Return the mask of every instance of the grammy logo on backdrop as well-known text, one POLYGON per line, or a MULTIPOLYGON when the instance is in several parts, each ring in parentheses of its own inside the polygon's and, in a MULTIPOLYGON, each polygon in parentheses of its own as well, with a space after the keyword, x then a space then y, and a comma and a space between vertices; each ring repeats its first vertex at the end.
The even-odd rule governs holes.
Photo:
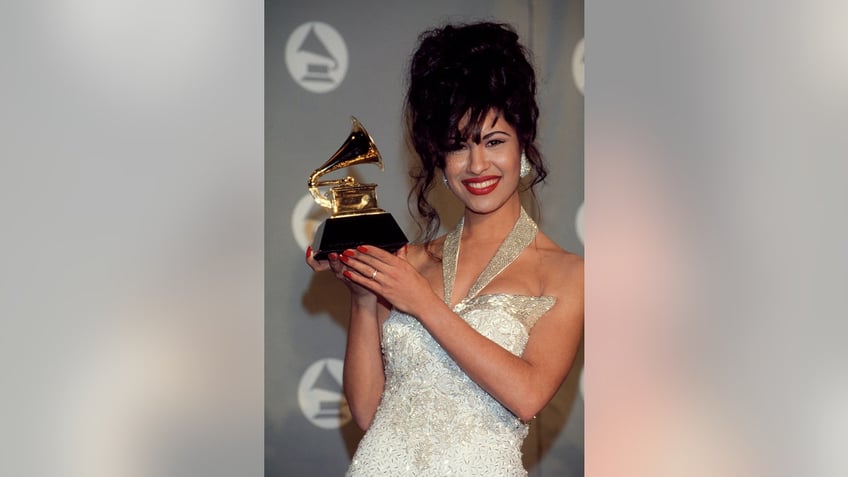
POLYGON ((329 74, 330 69, 335 70, 338 66, 338 62, 316 33, 313 24, 297 51, 310 53, 320 58, 321 62, 309 62, 306 64, 307 70, 306 75, 302 77, 302 81, 334 82, 332 78, 329 74))
POLYGON ((318 178, 337 170, 360 164, 375 164, 383 171, 383 165, 381 156, 368 132, 355 117, 351 117, 353 127, 346 140, 327 162, 313 172, 308 180, 308 188, 316 203, 325 208, 330 210, 331 214, 317 229, 313 246, 315 260, 324 260, 330 252, 340 253, 345 250, 364 244, 376 246, 393 253, 409 241, 391 214, 379 208, 377 204, 376 184, 359 183, 349 175, 343 179, 318 181, 318 178), (319 187, 331 187, 327 194, 322 194, 319 187))

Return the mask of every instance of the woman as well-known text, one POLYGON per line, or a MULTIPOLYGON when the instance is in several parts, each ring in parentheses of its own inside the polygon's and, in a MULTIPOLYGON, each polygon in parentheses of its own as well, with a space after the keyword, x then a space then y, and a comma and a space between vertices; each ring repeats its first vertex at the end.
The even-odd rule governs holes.
POLYGON ((351 314, 344 369, 344 391, 356 424, 367 430, 348 470, 350 476, 526 475, 519 450, 528 432, 528 423, 547 404, 568 374, 582 334, 583 310, 583 259, 560 248, 538 228, 521 206, 519 191, 539 183, 547 175, 535 142, 537 116, 535 75, 527 53, 510 26, 489 23, 450 25, 423 33, 411 63, 406 108, 412 142, 421 161, 412 195, 425 222, 424 240, 392 254, 367 244, 318 263, 307 250, 307 263, 316 271, 331 269, 351 290, 351 314), (464 206, 464 215, 453 231, 438 238, 439 216, 426 198, 437 175, 464 206))

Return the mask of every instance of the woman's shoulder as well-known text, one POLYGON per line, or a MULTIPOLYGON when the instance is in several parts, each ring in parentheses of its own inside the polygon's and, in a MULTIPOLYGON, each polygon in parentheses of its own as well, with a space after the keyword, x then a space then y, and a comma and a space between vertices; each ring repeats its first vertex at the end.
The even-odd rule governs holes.
POLYGON ((542 282, 546 294, 557 296, 578 290, 582 295, 584 272, 584 259, 579 255, 564 249, 540 231, 537 236, 535 251, 537 255, 542 282))
POLYGON ((430 253, 436 253, 441 254, 442 246, 446 237, 443 235, 431 240, 427 242, 411 242, 407 244, 408 247, 407 252, 409 256, 418 255, 424 256, 430 253))
POLYGON ((423 242, 409 243, 407 250, 407 260, 419 269, 433 264, 437 264, 441 262, 442 249, 446 235, 442 235, 427 242, 423 242))

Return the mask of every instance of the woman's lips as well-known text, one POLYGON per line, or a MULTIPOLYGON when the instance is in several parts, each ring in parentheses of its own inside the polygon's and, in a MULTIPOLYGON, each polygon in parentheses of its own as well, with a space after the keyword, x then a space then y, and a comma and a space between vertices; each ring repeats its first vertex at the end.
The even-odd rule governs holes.
POLYGON ((471 194, 478 195, 484 195, 493 191, 497 186, 500 180, 500 176, 487 176, 483 177, 477 177, 463 180, 462 182, 465 187, 471 194))

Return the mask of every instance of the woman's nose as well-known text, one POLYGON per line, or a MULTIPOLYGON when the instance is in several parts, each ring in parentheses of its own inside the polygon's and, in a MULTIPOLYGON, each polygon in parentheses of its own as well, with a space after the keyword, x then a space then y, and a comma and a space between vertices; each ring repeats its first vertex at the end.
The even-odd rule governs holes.
POLYGON ((478 144, 472 144, 469 149, 469 154, 468 171, 473 174, 478 175, 485 171, 489 166, 489 162, 485 154, 484 148, 478 144))

